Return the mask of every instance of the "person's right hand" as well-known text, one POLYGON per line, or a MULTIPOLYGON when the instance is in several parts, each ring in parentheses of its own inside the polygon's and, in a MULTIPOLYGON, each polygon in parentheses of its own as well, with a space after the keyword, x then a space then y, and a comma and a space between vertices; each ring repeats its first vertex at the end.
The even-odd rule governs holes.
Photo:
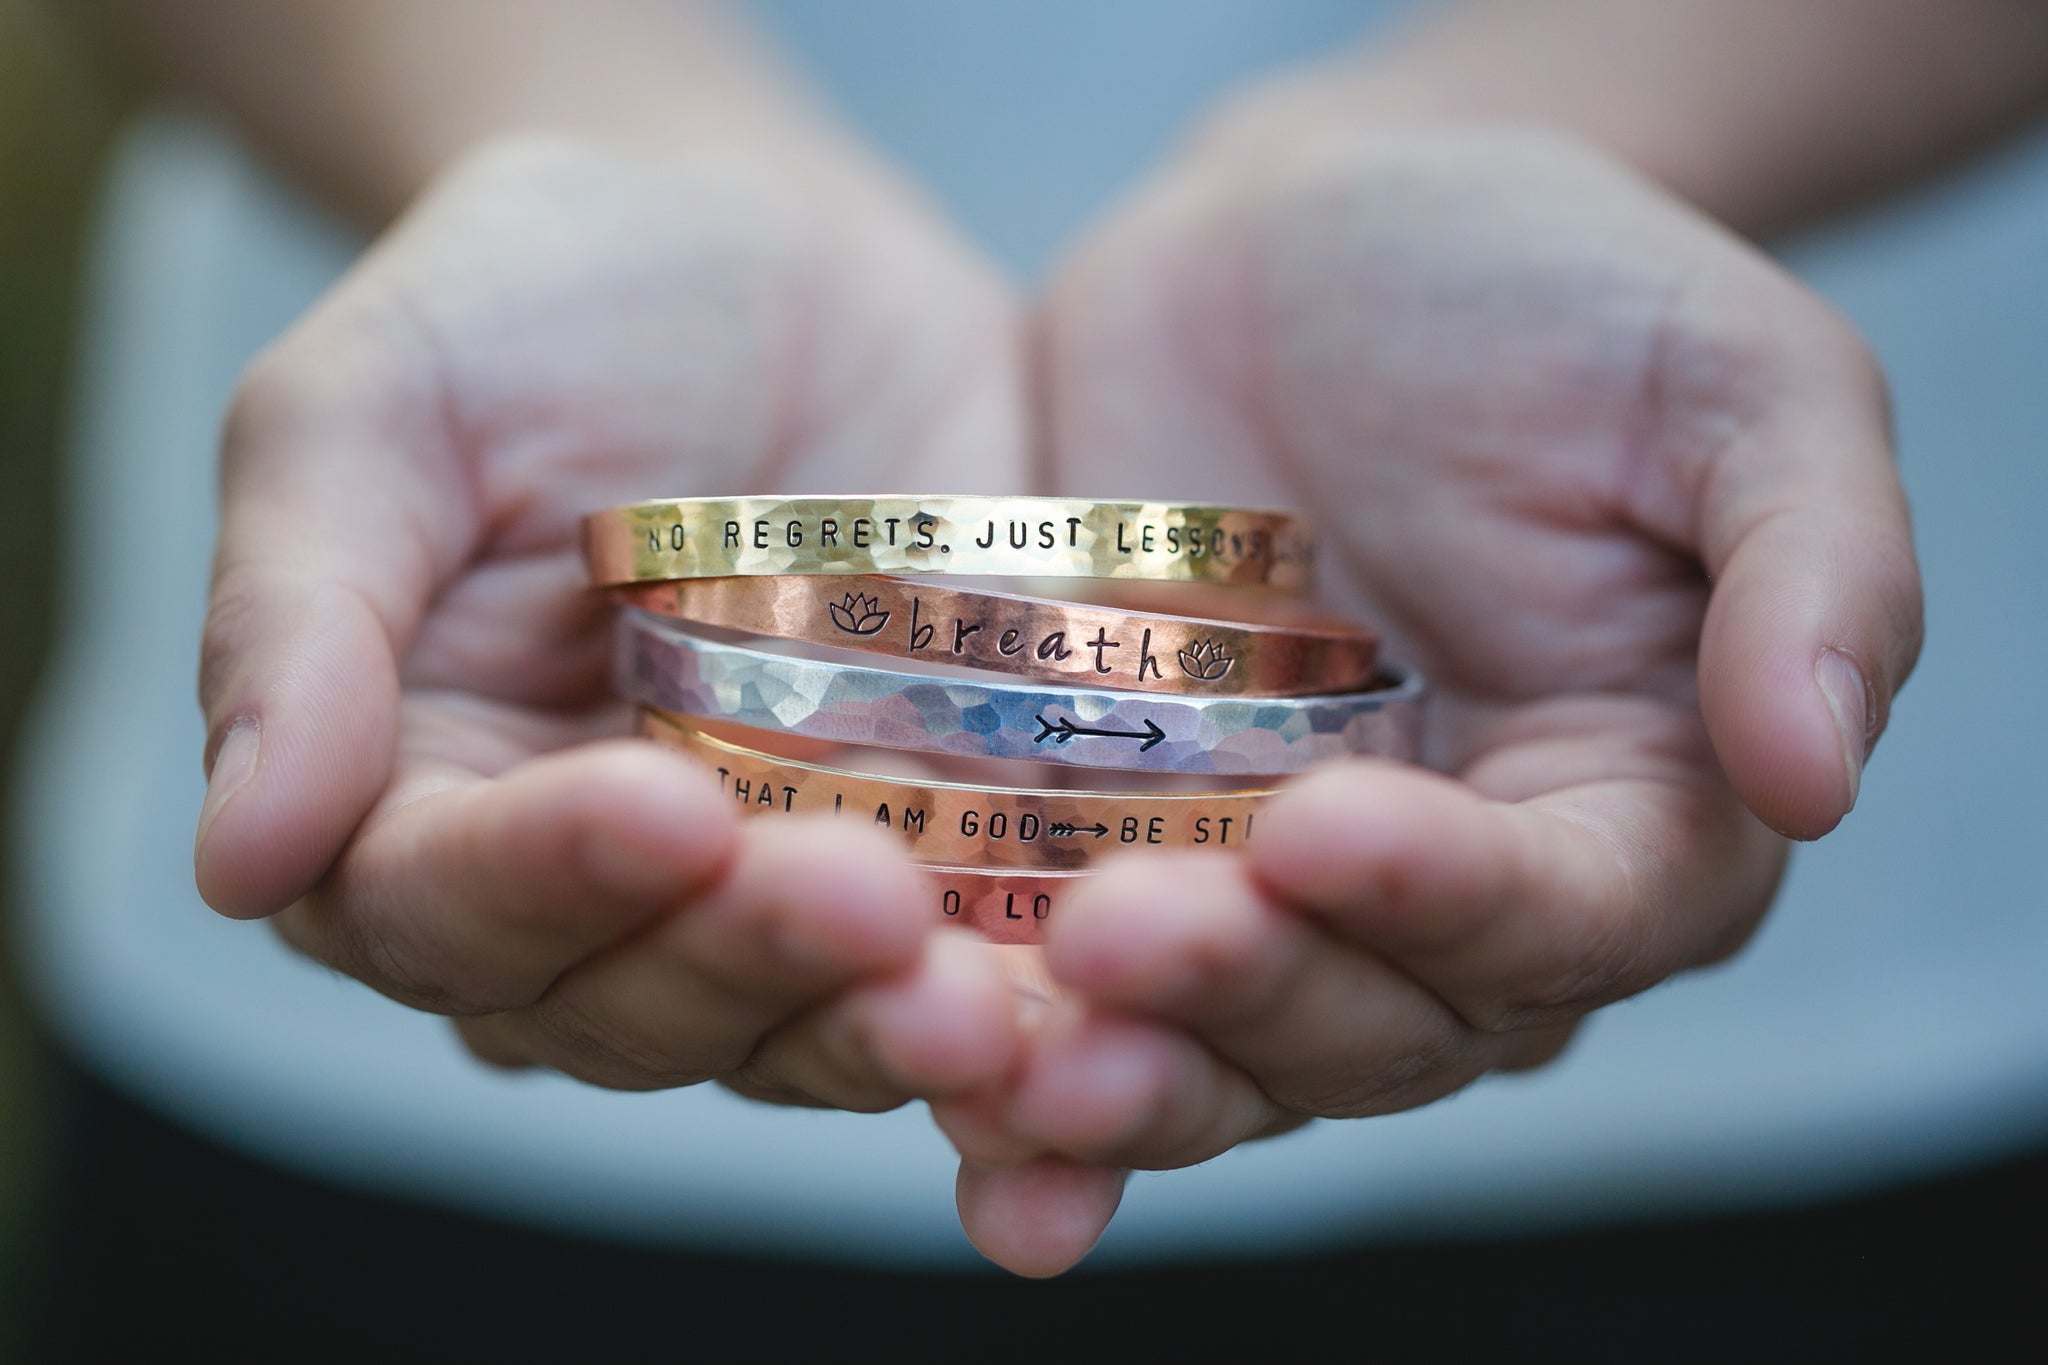
POLYGON ((301 323, 251 366, 224 437, 221 531, 201 665, 210 783, 197 834, 196 880, 209 903, 232 917, 272 915, 297 948, 410 1005, 455 1015, 472 1050, 500 1064, 543 1064, 606 1086, 648 1089, 716 1078, 754 1097, 873 1110, 987 1081, 1005 1067, 1016 1043, 1011 993, 994 955, 932 926, 912 868, 878 831, 771 821, 742 824, 710 775, 644 742, 580 742, 625 731, 624 711, 606 698, 607 605, 585 589, 576 547, 579 515, 602 505, 681 493, 875 488, 947 483, 944 460, 975 451, 977 487, 1022 483, 1014 310, 1006 291, 886 178, 841 150, 785 139, 764 148, 629 155, 565 141, 520 140, 480 150, 450 171, 301 323))

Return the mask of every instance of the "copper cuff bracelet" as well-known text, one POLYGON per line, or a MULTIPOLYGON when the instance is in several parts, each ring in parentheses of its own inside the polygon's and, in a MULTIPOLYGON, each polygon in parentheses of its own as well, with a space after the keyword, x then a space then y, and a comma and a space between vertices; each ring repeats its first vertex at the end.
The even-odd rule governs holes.
POLYGON ((881 576, 773 576, 712 578, 635 585, 616 590, 621 600, 661 615, 724 629, 917 661, 951 664, 1058 684, 1198 696, 1282 696, 1346 692, 1372 685, 1378 641, 1361 627, 1270 626, 1119 609, 881 576))

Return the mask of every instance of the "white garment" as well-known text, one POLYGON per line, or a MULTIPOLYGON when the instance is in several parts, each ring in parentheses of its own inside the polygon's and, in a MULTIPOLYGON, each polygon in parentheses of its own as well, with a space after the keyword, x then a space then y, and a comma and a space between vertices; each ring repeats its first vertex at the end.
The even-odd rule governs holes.
MULTIPOLYGON (((1314 1127, 1177 1174, 1138 1177, 1093 1264, 1404 1233, 1489 1232, 1794 1199, 1946 1168, 2048 1140, 2048 866, 2043 863, 2048 712, 2034 693, 2048 665, 2048 192, 2048 138, 1945 190, 1798 250, 1793 264, 1863 325, 1891 370, 1929 589, 1930 646, 1843 830, 1799 855, 1782 901, 1754 946, 1731 966, 1684 978, 1599 1014, 1566 1060, 1534 1076, 1494 1079, 1414 1114, 1314 1127)), ((122 1089, 238 1149, 340 1182, 603 1235, 928 1265, 977 1264, 954 1220, 951 1157, 919 1106, 878 1118, 759 1107, 709 1086, 659 1095, 615 1095, 556 1077, 500 1075, 469 1060, 447 1027, 289 955, 264 928, 214 917, 192 892, 189 845, 201 794, 202 725, 191 695, 213 518, 211 473, 218 416, 242 362, 314 297, 351 254, 349 244, 203 127, 158 119, 128 137, 113 173, 98 245, 70 496, 61 643, 33 723, 20 779, 23 955, 42 1013, 61 1038, 122 1089)), ((802 7, 790 0, 770 14, 839 96, 1013 260, 1035 267, 1120 180, 1156 155, 1172 125, 1249 66, 1329 42, 1351 6, 1310 0, 1179 6, 916 7, 915 50, 885 34, 906 5, 802 7)))

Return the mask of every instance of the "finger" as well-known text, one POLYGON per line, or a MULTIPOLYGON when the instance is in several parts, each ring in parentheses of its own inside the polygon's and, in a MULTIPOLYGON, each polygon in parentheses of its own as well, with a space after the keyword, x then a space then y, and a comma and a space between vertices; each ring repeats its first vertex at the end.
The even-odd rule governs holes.
POLYGON ((1047 486, 1072 489, 1098 484, 1106 470, 1134 469, 1154 460, 1172 467, 1191 495, 1226 502, 1270 503, 1277 495, 1270 461, 1259 457, 1268 435, 1244 400, 1254 381, 1234 340, 1244 325, 1244 272, 1216 266, 1244 256, 1222 237, 1235 226, 1209 202, 1213 188, 1196 176, 1160 179, 1119 210, 1062 266, 1047 292, 1035 336, 1047 486))
POLYGON ((1122 860, 1109 866, 1072 897, 1049 937, 1046 959, 1061 985, 1099 1006, 1180 1024, 1224 1058, 1249 1073, 1264 1093, 1286 1110, 1308 1115, 1352 1117, 1413 1107, 1447 1094, 1502 1062, 1507 1040, 1472 1028, 1433 993, 1374 954, 1335 939, 1318 924, 1287 907, 1256 881, 1246 863, 1235 856, 1189 853, 1122 860))
POLYGON ((1055 1008, 1027 1043, 1003 1110, 1004 1125, 1021 1138, 1044 1149, 1098 1164, 1149 1169, 1174 1169, 1208 1160, 1242 1142, 1295 1127, 1302 1119, 1274 1103, 1243 1070, 1225 1061, 1177 1027, 1071 1004, 1055 1008))
POLYGON ((1722 765, 1745 800, 1764 822, 1789 837, 1808 839, 1827 833, 1856 802, 1864 764, 1886 722, 1892 698, 1915 664, 1922 640, 1922 598, 1904 495, 1894 467, 1882 376, 1847 325, 1828 319, 1804 353, 1798 399, 1769 410, 1738 435, 1700 476, 1699 533, 1703 559, 1715 582, 1700 643, 1701 706, 1722 765))
POLYGON ((298 949, 414 1007, 450 1013, 495 1012, 530 1004, 573 964, 658 916, 720 875, 739 847, 738 818, 714 779, 682 757, 650 744, 622 739, 543 756, 489 781, 468 780, 406 800, 404 791, 366 826, 327 882, 281 915, 278 926, 298 949))
POLYGON ((221 527, 202 648, 200 694, 208 728, 208 790, 196 834, 195 871, 200 893, 217 910, 240 917, 270 914, 306 891, 332 862, 390 777, 398 721, 398 662, 426 601, 468 550, 477 530, 470 492, 456 472, 431 386, 434 365, 405 329, 373 316, 364 298, 374 288, 357 277, 250 370, 232 407, 223 442, 221 527))
POLYGON ((881 1112, 911 1100, 962 1093, 995 1081, 1010 1067, 1018 1041, 1018 1016, 1006 971, 987 946, 966 934, 942 929, 929 936, 911 968, 875 983, 858 985, 769 1033, 737 1071, 723 1079, 734 1091, 766 1100, 798 1095, 816 1103, 861 1112, 881 1112))
MULTIPOLYGON (((1593 779, 1517 804, 1492 801, 1451 779, 1391 763, 1353 762, 1310 776, 1274 800, 1245 856, 1253 879, 1271 895, 1314 916, 1338 939, 1385 957, 1441 998, 1475 1029, 1497 1033, 1569 1022, 1599 1005, 1641 990, 1682 968, 1722 957, 1748 936, 1767 906, 1782 864, 1783 846, 1712 781, 1680 759, 1660 774, 1643 759, 1641 777, 1593 779)), ((1544 747, 1561 771, 1580 760, 1563 744, 1544 747)))
POLYGON ((905 1079, 875 1069, 885 1058, 876 1045, 900 1042, 900 1030, 966 998, 969 1016, 964 1060, 943 1044, 927 1044, 916 1056, 939 1068, 960 1064, 973 1080, 990 1064, 977 1055, 988 1042, 988 994, 1006 995, 999 970, 981 971, 942 949, 930 978, 912 972, 932 928, 914 871, 886 835, 871 829, 795 817, 747 825, 729 872, 635 938, 618 944, 565 973, 532 1004, 474 1024, 469 1032, 497 1054, 515 1053, 594 1083, 624 1089, 667 1088, 743 1072, 767 1034, 865 978, 901 977, 905 989, 818 1025, 840 1055, 806 1060, 788 1075, 769 1068, 750 1077, 754 1093, 786 1101, 860 1099, 859 1093, 810 1096, 806 1085, 865 1084, 880 1107, 896 1102, 871 1093, 905 1079))
POLYGON ((977 1250, 1006 1271, 1032 1278, 1052 1277, 1070 1269, 1092 1250, 1119 1206, 1126 1171, 1055 1157, 1046 1157, 1002 1168, 962 1163, 956 1182, 956 1203, 963 1228, 977 1250))
POLYGON ((929 1108, 935 1123, 967 1164, 991 1168, 1019 1165, 1049 1153, 1043 1143, 1017 1133, 1009 1126, 1008 1111, 1009 1091, 1005 1080, 989 1086, 933 1099, 929 1108))

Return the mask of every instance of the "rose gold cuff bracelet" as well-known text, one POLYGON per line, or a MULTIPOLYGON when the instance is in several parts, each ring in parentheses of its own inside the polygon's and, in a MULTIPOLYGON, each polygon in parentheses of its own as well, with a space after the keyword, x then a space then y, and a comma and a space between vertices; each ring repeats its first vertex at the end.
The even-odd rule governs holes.
POLYGON ((1346 626, 1272 626, 1143 612, 886 577, 824 575, 713 578, 643 584, 616 590, 622 600, 660 615, 749 634, 1090 687, 1187 695, 1279 697, 1349 692, 1372 686, 1378 641, 1370 630, 1346 626))

